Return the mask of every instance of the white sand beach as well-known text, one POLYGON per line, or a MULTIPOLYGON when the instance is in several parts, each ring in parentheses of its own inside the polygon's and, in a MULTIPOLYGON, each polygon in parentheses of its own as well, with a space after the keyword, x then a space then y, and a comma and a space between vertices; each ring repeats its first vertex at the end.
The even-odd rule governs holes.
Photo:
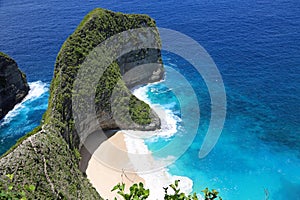
POLYGON ((107 156, 107 159, 111 159, 111 162, 116 162, 117 166, 118 162, 127 163, 129 167, 131 164, 129 158, 123 156, 118 158, 118 153, 115 153, 111 145, 112 144, 118 148, 126 151, 126 145, 124 141, 124 137, 122 132, 118 132, 106 141, 101 144, 91 157, 87 166, 86 173, 88 178, 101 196, 106 199, 113 199, 117 196, 116 192, 111 192, 111 189, 117 184, 122 182, 126 184, 127 190, 133 183, 144 182, 145 181, 136 174, 137 173, 127 172, 125 168, 124 171, 116 169, 109 166, 100 161, 97 155, 101 154, 107 156))
MULTIPOLYGON (((147 133, 139 131, 132 131, 124 130, 116 133, 111 137, 99 145, 91 156, 86 168, 86 173, 88 178, 102 197, 110 200, 117 196, 116 192, 111 192, 111 189, 118 183, 123 182, 126 184, 127 190, 133 183, 144 182, 145 188, 150 189, 150 200, 161 200, 164 196, 164 188, 176 180, 180 180, 181 190, 186 193, 190 193, 192 191, 193 181, 186 177, 173 176, 165 169, 163 164, 154 159, 144 142, 144 140, 136 136, 140 136, 144 134, 144 137, 156 136, 159 134, 167 134, 166 130, 174 131, 174 124, 169 124, 168 115, 161 107, 154 107, 154 109, 161 119, 162 125, 162 130, 154 131, 147 131, 147 133)), ((91 137, 90 140, 94 140, 91 137)))

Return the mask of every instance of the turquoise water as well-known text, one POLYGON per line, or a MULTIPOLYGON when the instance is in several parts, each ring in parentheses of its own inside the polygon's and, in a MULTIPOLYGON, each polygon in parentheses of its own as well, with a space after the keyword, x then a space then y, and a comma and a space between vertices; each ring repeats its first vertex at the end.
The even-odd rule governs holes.
MULTIPOLYGON (((185 71, 185 76, 190 82, 197 94, 200 104, 201 118, 197 135, 191 146, 187 150, 175 163, 168 167, 169 171, 172 175, 186 176, 193 180, 194 184, 193 190, 198 193, 206 187, 214 188, 221 192, 221 196, 225 199, 249 199, 253 200, 258 199, 264 199, 268 196, 271 199, 300 199, 300 162, 299 149, 297 149, 297 143, 288 143, 289 138, 283 138, 278 141, 278 137, 270 138, 280 131, 275 129, 281 127, 271 122, 281 121, 277 117, 272 109, 266 105, 251 98, 239 95, 227 89, 228 106, 227 117, 223 132, 216 146, 210 154, 203 159, 199 159, 198 154, 208 127, 210 117, 209 112, 210 103, 207 89, 202 80, 194 76, 194 71, 187 68, 188 63, 171 54, 167 54, 164 58, 164 62, 167 67, 166 76, 169 85, 176 87, 181 84, 177 79, 173 79, 173 69, 185 71), (234 112, 235 107, 239 107, 239 112, 234 112)), ((184 106, 178 102, 175 95, 172 91, 172 87, 169 87, 163 82, 148 86, 147 91, 147 96, 152 104, 161 104, 165 109, 172 110, 174 114, 180 117, 180 107, 184 106)), ((192 130, 186 129, 187 125, 195 123, 193 118, 185 118, 185 120, 178 120, 177 125, 178 130, 176 134, 182 135, 182 146, 192 130)), ((173 137, 146 141, 150 151, 156 152, 170 143, 173 137)), ((176 148, 173 152, 169 152, 169 155, 176 154, 176 148)), ((292 139, 297 140, 299 136, 295 135, 292 139)), ((297 130, 298 126, 289 128, 297 130)), ((181 90, 185 90, 184 86, 181 90)))
POLYGON ((32 130, 39 125, 43 114, 47 108, 49 95, 48 93, 49 85, 40 81, 39 81, 29 83, 30 89, 29 93, 22 102, 16 105, 14 109, 7 114, 0 122, 0 155, 6 152, 9 148, 15 144, 18 139, 26 134, 32 130))
MULTIPOLYGON (((180 57, 163 51, 165 65, 185 76, 196 93, 200 105, 201 117, 198 131, 195 140, 185 153, 169 169, 170 174, 186 176, 194 181, 194 191, 198 192, 207 186, 218 189, 224 199, 236 200, 245 199, 264 199, 266 189, 270 193, 270 199, 282 200, 291 199, 300 199, 300 97, 300 13, 300 0, 284 1, 272 1, 268 0, 256 1, 219 1, 187 0, 179 3, 173 0, 159 2, 134 0, 125 2, 115 1, 66 1, 50 0, 46 2, 27 0, 0 1, 0 50, 12 56, 17 62, 20 68, 25 72, 30 83, 37 83, 42 90, 33 98, 25 102, 0 123, 0 154, 10 148, 16 140, 38 125, 46 108, 48 96, 47 88, 51 81, 56 56, 65 39, 71 34, 82 19, 92 8, 99 7, 130 13, 145 13, 156 19, 158 26, 179 31, 193 38, 207 50, 214 60, 223 78, 227 96, 227 114, 224 129, 216 146, 210 154, 202 160, 198 158, 199 148, 207 131, 210 115, 210 101, 206 86, 189 64, 180 57)), ((175 115, 181 117, 180 107, 173 94, 163 83, 149 86, 148 96, 151 102, 161 104, 167 109, 171 109, 175 115)), ((190 123, 193 128, 193 118, 186 117, 186 121, 178 121, 178 133, 184 138, 190 123)), ((148 141, 149 148, 155 151, 165 146, 171 140, 159 139, 155 143, 148 141)), ((167 80, 177 86, 181 84, 176 80, 172 80, 171 70, 167 70, 167 80)), ((193 113, 193 105, 188 104, 188 94, 184 102, 193 113)))

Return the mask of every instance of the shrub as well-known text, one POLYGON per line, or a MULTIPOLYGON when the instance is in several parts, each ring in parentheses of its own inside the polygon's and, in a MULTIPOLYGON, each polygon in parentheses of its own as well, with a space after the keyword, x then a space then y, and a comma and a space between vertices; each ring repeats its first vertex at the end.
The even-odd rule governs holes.
POLYGON ((13 182, 13 178, 14 178, 13 174, 7 174, 3 179, 0 183, 0 200, 8 200, 6 199, 12 200, 16 200, 18 199, 23 200, 27 200, 26 196, 27 196, 28 193, 31 193, 35 191, 35 186, 33 185, 25 185, 22 189, 21 187, 15 188, 13 182))
MULTIPOLYGON (((117 191, 118 194, 122 196, 124 200, 143 200, 148 198, 150 193, 149 189, 145 189, 143 185, 143 183, 135 184, 130 187, 130 191, 129 193, 125 193, 125 184, 123 183, 119 183, 110 191, 117 191)), ((164 200, 198 200, 196 193, 191 194, 193 195, 188 194, 188 195, 180 191, 179 184, 180 180, 175 180, 174 184, 170 184, 168 187, 163 188, 165 192, 164 200), (170 195, 168 192, 169 187, 174 191, 170 195)), ((219 194, 215 189, 211 190, 211 191, 207 188, 203 190, 205 200, 213 200, 217 198, 221 200, 223 199, 217 195, 219 194)), ((115 200, 117 199, 116 197, 115 200)))
MULTIPOLYGON (((125 193, 125 184, 123 183, 117 185, 111 190, 113 191, 117 190, 117 193, 123 197, 124 199, 125 200, 142 200, 147 199, 150 193, 149 189, 145 189, 143 185, 144 184, 140 182, 139 184, 135 184, 130 187, 130 191, 129 193, 125 193)), ((115 200, 117 199, 116 197, 115 200)))

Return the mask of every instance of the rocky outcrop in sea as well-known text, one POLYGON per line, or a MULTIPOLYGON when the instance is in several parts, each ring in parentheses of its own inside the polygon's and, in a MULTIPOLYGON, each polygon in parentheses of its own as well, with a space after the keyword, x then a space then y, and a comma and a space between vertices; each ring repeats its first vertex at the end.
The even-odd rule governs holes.
POLYGON ((17 65, 17 63, 11 58, 5 54, 1 52, 0 53, 0 119, 2 119, 14 106, 22 101, 24 97, 28 94, 29 88, 26 78, 25 73, 21 72, 17 65))

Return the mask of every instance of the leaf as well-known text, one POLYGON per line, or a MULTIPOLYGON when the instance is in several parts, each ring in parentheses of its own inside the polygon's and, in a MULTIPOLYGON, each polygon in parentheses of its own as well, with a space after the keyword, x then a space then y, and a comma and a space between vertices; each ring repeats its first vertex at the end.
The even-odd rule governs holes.
POLYGON ((150 194, 150 190, 148 189, 144 191, 144 194, 147 198, 150 194))
POLYGON ((13 174, 7 174, 6 177, 8 177, 11 182, 14 176, 13 174))
POLYGON ((176 188, 174 184, 170 184, 170 186, 175 192, 176 190, 176 188))
POLYGON ((126 200, 130 200, 131 199, 131 195, 129 194, 125 194, 124 196, 126 200))
POLYGON ((194 200, 198 200, 197 194, 195 193, 194 192, 192 199, 194 200))
POLYGON ((29 185, 28 187, 28 191, 31 192, 33 192, 35 190, 35 186, 33 185, 29 185))
POLYGON ((212 191, 213 194, 218 195, 220 193, 218 192, 217 192, 214 188, 212 191))
POLYGON ((180 180, 175 180, 175 186, 178 187, 178 184, 180 180))
POLYGON ((143 186, 144 186, 142 182, 140 182, 139 185, 139 187, 143 188, 143 186))
POLYGON ((209 190, 207 189, 209 188, 205 188, 205 189, 200 192, 202 192, 206 195, 208 195, 209 190))
POLYGON ((139 200, 138 196, 136 196, 132 199, 135 200, 139 200))
POLYGON ((126 184, 122 183, 119 188, 120 188, 121 191, 124 191, 125 187, 125 185, 126 184))
POLYGON ((1 190, 0 197, 5 197, 7 195, 2 191, 1 190))
POLYGON ((181 193, 179 197, 180 199, 184 199, 185 198, 185 194, 183 193, 181 193))
POLYGON ((117 190, 118 189, 120 185, 119 184, 115 186, 114 186, 112 190, 111 191, 111 192, 117 190))
POLYGON ((20 194, 22 197, 25 197, 26 195, 25 191, 21 191, 20 194))
POLYGON ((168 187, 163 187, 163 188, 165 192, 166 195, 167 193, 168 187))

